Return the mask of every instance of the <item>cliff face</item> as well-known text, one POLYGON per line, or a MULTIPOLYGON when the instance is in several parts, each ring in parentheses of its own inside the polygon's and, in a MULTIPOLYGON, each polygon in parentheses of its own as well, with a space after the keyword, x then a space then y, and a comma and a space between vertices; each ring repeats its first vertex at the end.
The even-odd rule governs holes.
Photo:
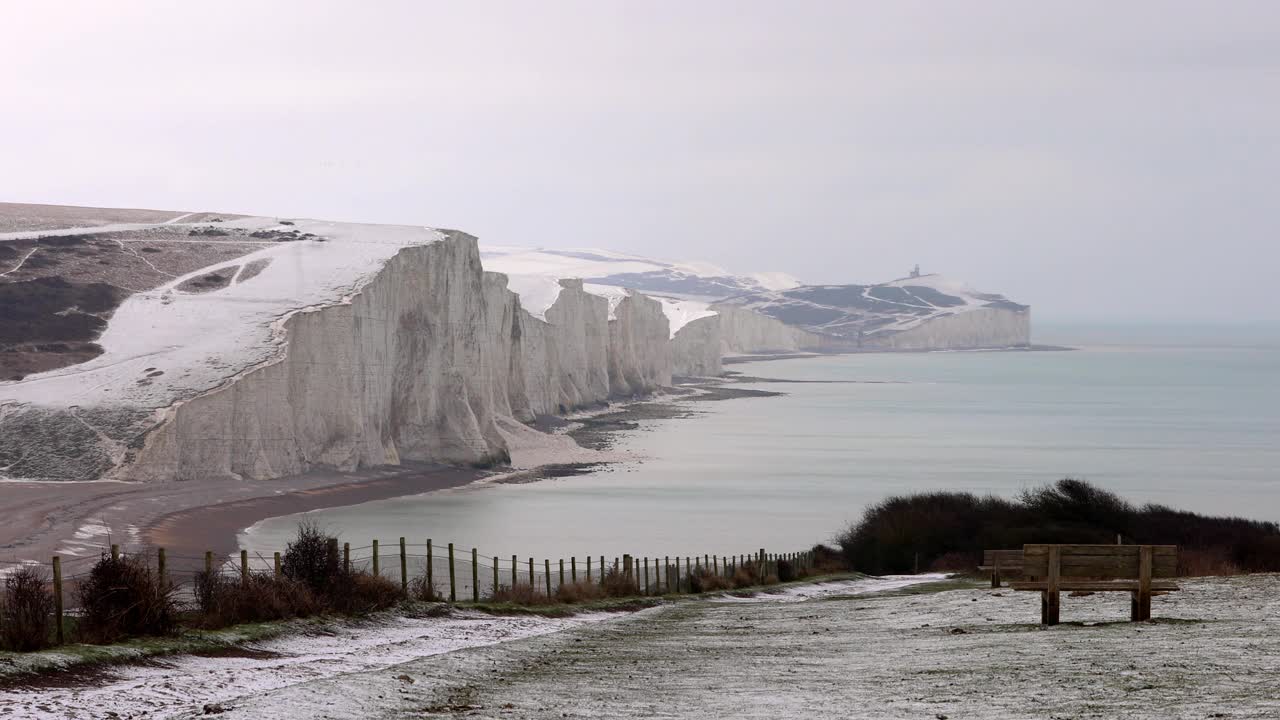
POLYGON ((483 271, 475 238, 451 232, 442 241, 402 248, 364 285, 341 301, 291 313, 275 328, 276 351, 206 390, 156 409, 104 403, 91 407, 58 408, 25 403, 4 405, 0 442, 8 456, 32 439, 43 437, 23 476, 72 481, 105 477, 145 481, 217 477, 268 478, 300 473, 321 466, 347 470, 414 460, 485 464, 506 461, 513 443, 527 447, 556 441, 522 425, 540 414, 561 413, 616 397, 647 393, 671 383, 672 366, 668 321, 659 302, 635 293, 616 302, 585 292, 580 281, 566 280, 543 320, 525 312, 502 274, 483 271))
POLYGON ((294 314, 285 322, 286 348, 278 359, 248 371, 220 388, 169 408, 132 463, 116 474, 135 479, 193 479, 215 475, 267 478, 303 472, 316 465, 345 469, 415 460, 480 463, 503 460, 507 449, 495 422, 500 416, 530 417, 517 300, 500 277, 482 273, 474 238, 458 235, 444 242, 404 249, 390 260, 379 275, 346 303, 294 314))
POLYGON ((977 308, 965 313, 936 317, 916 326, 893 334, 869 337, 863 344, 864 348, 902 351, 1018 347, 1028 346, 1030 342, 1030 309, 977 308))

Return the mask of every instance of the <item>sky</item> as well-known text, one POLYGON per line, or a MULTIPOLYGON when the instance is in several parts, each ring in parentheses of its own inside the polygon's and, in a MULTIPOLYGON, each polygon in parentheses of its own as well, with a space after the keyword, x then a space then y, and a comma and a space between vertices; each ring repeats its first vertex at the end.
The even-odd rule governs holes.
POLYGON ((493 244, 613 249, 661 258, 708 260, 737 272, 784 270, 809 283, 873 282, 902 277, 914 263, 1032 305, 1037 320, 1183 323, 1280 322, 1276 291, 1280 163, 1280 2, 1224 2, 854 2, 401 2, 35 3, 0 0, 0 201, 218 211, 459 228, 493 244))

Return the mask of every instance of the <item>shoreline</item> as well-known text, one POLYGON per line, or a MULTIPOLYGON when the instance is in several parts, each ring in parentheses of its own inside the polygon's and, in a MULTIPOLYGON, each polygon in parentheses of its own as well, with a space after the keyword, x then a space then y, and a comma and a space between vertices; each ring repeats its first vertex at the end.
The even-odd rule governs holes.
POLYGON ((56 554, 66 563, 98 558, 116 543, 127 552, 164 546, 174 570, 199 570, 206 550, 225 558, 239 550, 238 534, 257 523, 273 517, 459 488, 479 483, 519 483, 580 474, 600 465, 624 459, 609 452, 609 436, 634 428, 637 420, 690 416, 696 412, 676 405, 734 381, 730 378, 698 378, 653 395, 584 410, 563 418, 543 419, 544 430, 561 429, 596 460, 570 457, 520 468, 482 469, 421 462, 346 472, 321 469, 298 475, 259 481, 221 478, 198 481, 148 483, 108 481, 65 483, 14 481, 4 483, 7 522, 0 526, 0 560, 45 563, 56 554))
MULTIPOLYGON (((585 474, 601 466, 627 460, 611 453, 615 436, 638 429, 640 422, 697 416, 697 404, 746 397, 769 397, 784 393, 733 386, 762 382, 786 382, 726 369, 720 377, 678 378, 676 384, 652 395, 586 409, 564 417, 542 418, 533 426, 551 434, 564 434, 588 453, 599 453, 599 459, 559 458, 521 468, 494 471, 431 463, 416 463, 348 472, 323 470, 271 480, 249 481, 226 478, 203 481, 144 483, 97 481, 79 483, 5 482, 4 489, 9 506, 9 522, 0 528, 0 560, 40 561, 57 554, 67 562, 101 555, 114 543, 127 549, 165 547, 176 569, 195 569, 206 550, 225 558, 239 549, 238 535, 248 528, 270 518, 458 488, 480 483, 526 483, 585 474)), ((834 353, 806 354, 777 353, 725 358, 726 366, 770 360, 824 357, 834 353)))

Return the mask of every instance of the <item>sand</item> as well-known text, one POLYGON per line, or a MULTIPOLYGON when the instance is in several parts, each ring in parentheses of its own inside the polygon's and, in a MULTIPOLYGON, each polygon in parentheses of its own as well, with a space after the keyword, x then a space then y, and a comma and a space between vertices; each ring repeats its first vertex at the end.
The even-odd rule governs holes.
POLYGON ((432 464, 415 464, 398 467, 355 472, 324 471, 266 481, 213 480, 197 482, 149 483, 92 482, 80 483, 0 482, 0 494, 5 510, 0 529, 0 561, 44 559, 59 553, 67 563, 98 556, 114 542, 129 550, 165 546, 175 570, 185 569, 207 550, 224 556, 236 550, 236 533, 267 517, 330 507, 335 507, 465 485, 491 474, 484 471, 432 464))

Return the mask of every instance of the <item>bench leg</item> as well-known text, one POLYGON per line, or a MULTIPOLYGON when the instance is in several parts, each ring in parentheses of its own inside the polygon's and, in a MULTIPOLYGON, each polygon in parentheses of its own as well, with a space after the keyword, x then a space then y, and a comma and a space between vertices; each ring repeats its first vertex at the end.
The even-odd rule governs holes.
POLYGON ((1151 594, 1148 590, 1147 592, 1139 592, 1137 600, 1139 619, 1142 621, 1149 621, 1151 618, 1151 594))
POLYGON ((1041 591, 1042 618, 1041 623, 1050 626, 1059 624, 1060 618, 1060 594, 1056 591, 1051 592, 1047 591, 1041 591))
POLYGON ((1131 621, 1136 622, 1141 620, 1141 616, 1138 595, 1138 591, 1132 591, 1131 594, 1131 621))
POLYGON ((1001 578, 998 566, 992 570, 991 577, 991 587, 994 589, 1001 587, 1001 578))

